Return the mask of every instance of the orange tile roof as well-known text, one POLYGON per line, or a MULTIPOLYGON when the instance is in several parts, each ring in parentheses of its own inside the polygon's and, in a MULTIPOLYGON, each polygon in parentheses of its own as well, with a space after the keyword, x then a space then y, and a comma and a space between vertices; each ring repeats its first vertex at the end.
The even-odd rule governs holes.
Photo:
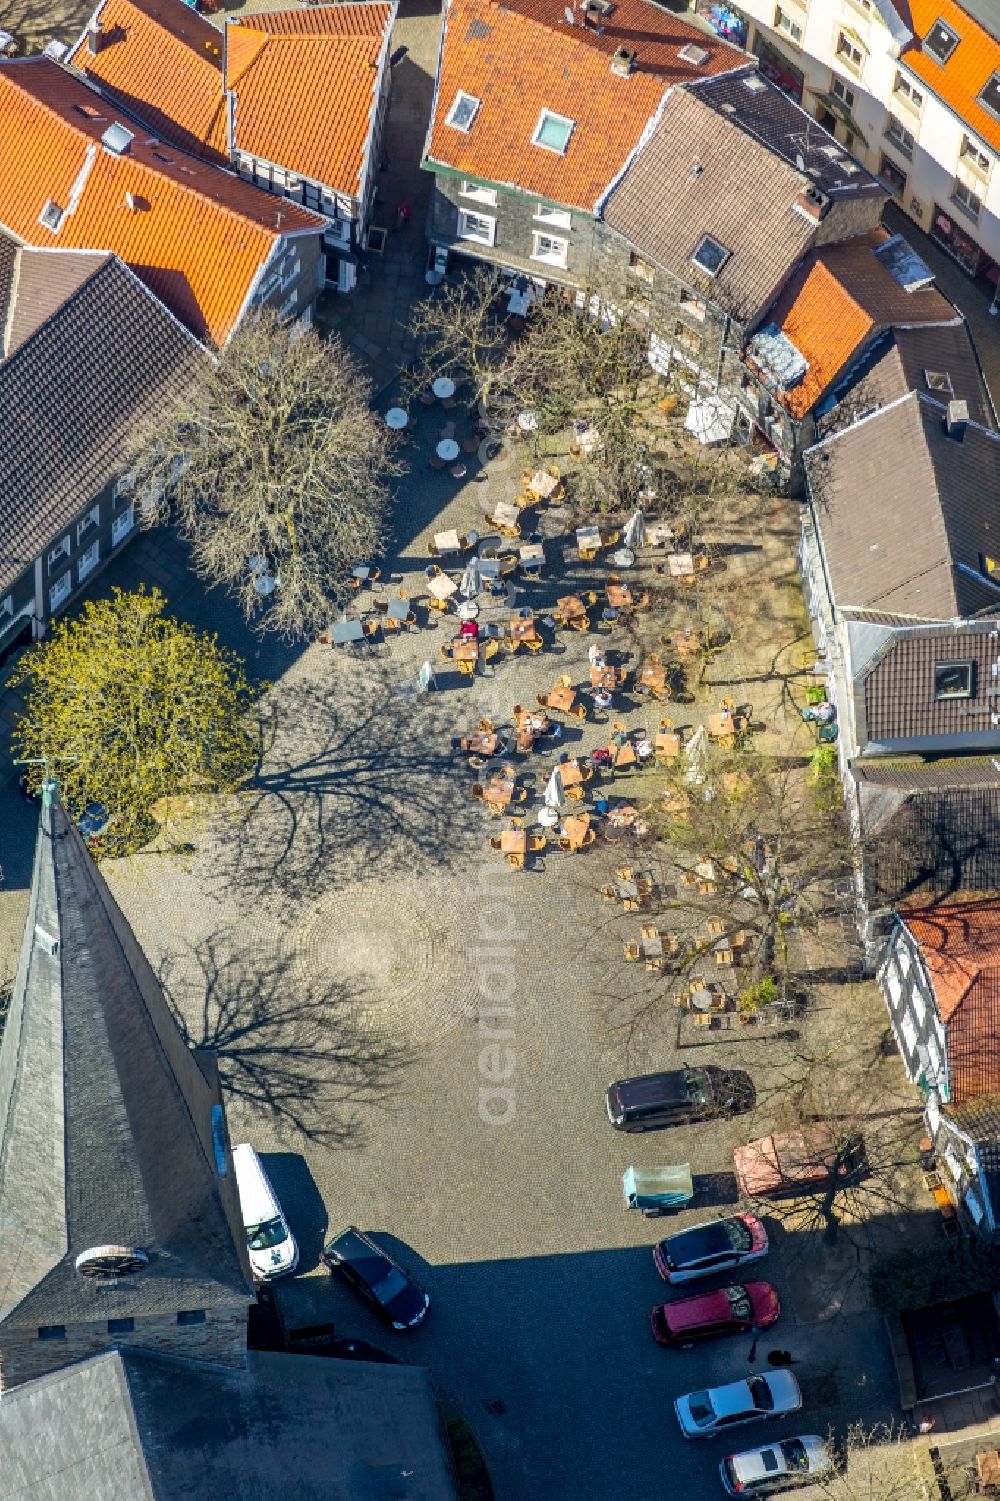
POLYGON ((772 310, 770 318, 809 363, 802 380, 787 391, 775 391, 775 399, 797 419, 805 415, 870 339, 895 324, 923 324, 955 321, 958 315, 952 304, 933 286, 907 292, 873 252, 892 237, 882 229, 809 252, 772 310))
POLYGON ((93 17, 101 25, 102 39, 96 57, 89 53, 85 33, 67 60, 134 112, 164 138, 209 159, 227 163, 225 102, 222 85, 222 37, 219 30, 179 0, 104 0, 93 17))
POLYGON ((395 8, 382 0, 257 15, 245 21, 233 17, 227 22, 226 85, 234 93, 234 143, 237 148, 353 197, 360 191, 365 152, 368 146, 380 63, 387 49, 395 8))
POLYGON ((41 247, 107 249, 119 255, 193 332, 221 344, 232 331, 257 274, 281 236, 300 231, 321 229, 324 221, 303 208, 260 191, 235 176, 164 145, 127 118, 123 122, 136 136, 127 153, 118 157, 101 146, 101 135, 115 119, 115 110, 91 88, 45 57, 34 57, 0 62, 0 224, 27 244, 41 247), (57 234, 40 223, 39 216, 49 199, 65 211, 57 234))
POLYGON ((670 84, 692 81, 744 65, 748 58, 739 50, 694 28, 649 0, 618 0, 600 33, 592 27, 566 23, 566 0, 448 0, 430 138, 426 150, 427 160, 480 180, 512 185, 557 203, 591 210, 627 161, 670 84), (543 107, 576 122, 565 154, 534 145, 532 140, 543 107), (459 89, 482 101, 468 133, 445 123, 459 89), (633 72, 626 78, 610 72, 610 58, 622 45, 637 53, 633 72), (700 68, 678 57, 683 46, 693 44, 709 54, 700 68))
POLYGON ((958 1103, 982 1093, 1000 1089, 1000 905, 994 897, 977 900, 957 900, 925 908, 902 911, 899 916, 917 944, 931 981, 939 1016, 946 1029, 952 1100, 958 1103))
POLYGON ((994 73, 1000 71, 1000 44, 959 5, 950 0, 910 0, 910 25, 915 37, 914 43, 901 55, 906 67, 925 81, 930 89, 959 115, 983 140, 1000 152, 1000 121, 980 104, 977 96, 994 73), (942 64, 929 52, 923 49, 922 42, 939 19, 961 38, 946 63, 942 64))

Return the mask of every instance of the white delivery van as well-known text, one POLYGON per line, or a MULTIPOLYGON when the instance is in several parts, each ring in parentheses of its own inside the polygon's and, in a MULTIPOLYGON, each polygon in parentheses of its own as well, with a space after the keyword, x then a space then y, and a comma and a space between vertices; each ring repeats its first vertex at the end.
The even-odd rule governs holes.
POLYGON ((256 1152, 250 1145, 244 1143, 233 1148, 233 1158, 243 1221, 252 1270, 257 1279, 268 1280, 293 1272, 298 1262, 298 1248, 273 1189, 256 1152))

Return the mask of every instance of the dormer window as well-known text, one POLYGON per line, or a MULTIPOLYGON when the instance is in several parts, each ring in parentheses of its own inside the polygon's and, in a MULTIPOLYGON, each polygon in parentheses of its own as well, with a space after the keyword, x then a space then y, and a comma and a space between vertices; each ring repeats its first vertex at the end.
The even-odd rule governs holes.
POLYGON ((708 275, 714 277, 719 273, 730 257, 730 252, 718 242, 706 234, 701 238, 691 259, 696 266, 708 275))
POLYGON ((979 102, 993 115, 1000 119, 1000 73, 994 73, 984 87, 979 96, 979 102))
POLYGON ((481 99, 459 90, 444 123, 465 133, 469 132, 481 106, 481 99))
POLYGON ((532 140, 533 144, 560 154, 565 154, 575 126, 574 121, 546 109, 541 112, 532 140))
POLYGON ((927 52, 938 62, 943 65, 950 59, 961 38, 952 28, 939 18, 928 33, 923 42, 923 49, 927 52))

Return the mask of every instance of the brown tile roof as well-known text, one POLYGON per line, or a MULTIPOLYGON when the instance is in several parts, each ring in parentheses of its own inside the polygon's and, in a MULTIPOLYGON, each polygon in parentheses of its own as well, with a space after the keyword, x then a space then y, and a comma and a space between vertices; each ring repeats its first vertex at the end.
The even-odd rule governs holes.
POLYGON ((229 173, 163 145, 135 122, 125 121, 135 136, 126 154, 116 156, 101 146, 101 137, 116 118, 116 108, 46 57, 0 62, 0 225, 32 246, 112 250, 119 255, 195 333, 223 344, 235 325, 258 274, 281 237, 300 231, 319 231, 324 221, 305 209, 262 192, 229 173), (65 210, 57 233, 38 221, 48 199, 65 210))
POLYGON ((11 356, 107 259, 107 252, 44 250, 22 247, 16 251, 16 265, 5 338, 0 338, 0 354, 11 356))
POLYGON ((895 324, 952 323, 959 316, 950 302, 932 286, 908 292, 875 253, 893 238, 883 229, 811 251, 776 303, 770 319, 809 363, 803 378, 787 391, 775 390, 775 399, 797 419, 804 416, 876 335, 895 324))
MULTIPOLYGON (((963 628, 905 631, 889 640, 864 677, 864 702, 868 741, 880 742, 892 739, 931 739, 944 736, 978 736, 977 747, 984 751, 991 746, 1000 751, 1000 728, 990 722, 1000 688, 1000 631, 996 622, 985 622, 963 628), (972 692, 969 698, 934 699, 934 670, 937 662, 966 661, 973 663, 972 692)), ((1000 613, 1000 590, 996 607, 1000 613)))
POLYGON ((599 33, 593 25, 567 24, 563 0, 448 0, 432 118, 425 153, 427 160, 478 180, 513 185, 550 201, 591 211, 626 163, 668 87, 742 65, 746 55, 695 28, 649 0, 618 0, 599 33), (543 108, 574 121, 574 129, 564 154, 532 144, 543 108), (445 123, 459 90, 482 102, 467 133, 445 123), (611 73, 610 59, 622 45, 636 53, 635 68, 627 78, 611 73), (708 53, 700 67, 679 56, 688 44, 708 53))
POLYGON ((137 418, 153 403, 164 398, 206 352, 130 270, 112 255, 96 256, 97 268, 74 287, 70 285, 86 258, 68 252, 72 275, 57 272, 60 253, 22 252, 40 275, 47 270, 68 294, 0 366, 0 529, 0 592, 10 585, 122 468, 126 445, 137 418))
POLYGON ((996 417, 969 328, 964 319, 956 324, 938 324, 928 327, 896 328, 883 335, 835 390, 838 405, 818 420, 821 435, 843 428, 863 414, 889 404, 912 390, 923 390, 941 402, 951 399, 966 400, 972 420, 992 430, 997 430, 996 417), (928 385, 927 372, 948 376, 949 385, 945 390, 928 385))
POLYGON ((909 0, 910 25, 915 35, 914 43, 903 53, 903 62, 995 150, 1000 151, 1000 121, 978 102, 978 95, 994 73, 1000 70, 1000 42, 978 23, 954 0, 909 0), (943 66, 922 43, 939 19, 961 39, 943 66))
POLYGON ((91 19, 101 26, 101 42, 96 56, 89 54, 86 31, 67 59, 107 93, 137 114, 163 138, 217 163, 227 163, 225 102, 222 87, 222 36, 217 28, 179 0, 103 0, 91 19))
POLYGON ((373 119, 374 104, 395 13, 395 4, 372 0, 228 19, 226 50, 226 86, 234 91, 234 143, 237 148, 350 196, 358 195, 373 119))
POLYGON ((900 912, 900 920, 915 940, 930 978, 940 1019, 945 1024, 952 1100, 959 1103, 975 1095, 1000 1089, 1000 902, 992 900, 951 902, 900 912))
POLYGON ((1000 555, 1000 437, 969 422, 961 442, 945 433, 945 408, 921 393, 912 393, 807 450, 805 458, 810 494, 835 603, 839 610, 892 612, 920 620, 949 621, 996 608, 1000 595, 982 576, 981 554, 1000 555))
POLYGON ((783 282, 810 245, 818 225, 792 206, 810 180, 729 119, 702 101, 696 90, 674 90, 668 95, 656 126, 603 208, 606 222, 636 246, 639 251, 746 323, 770 305, 783 282), (714 278, 701 270, 690 259, 706 233, 729 252, 729 257, 714 278), (746 192, 751 180, 755 192, 746 192))

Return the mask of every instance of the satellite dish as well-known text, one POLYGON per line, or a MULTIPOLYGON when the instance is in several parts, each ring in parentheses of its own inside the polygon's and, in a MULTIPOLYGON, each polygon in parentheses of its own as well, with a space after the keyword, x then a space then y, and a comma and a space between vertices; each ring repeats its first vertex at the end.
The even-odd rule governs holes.
POLYGON ((797 169, 801 172, 805 171, 806 166, 804 158, 800 152, 797 152, 795 160, 797 169))

